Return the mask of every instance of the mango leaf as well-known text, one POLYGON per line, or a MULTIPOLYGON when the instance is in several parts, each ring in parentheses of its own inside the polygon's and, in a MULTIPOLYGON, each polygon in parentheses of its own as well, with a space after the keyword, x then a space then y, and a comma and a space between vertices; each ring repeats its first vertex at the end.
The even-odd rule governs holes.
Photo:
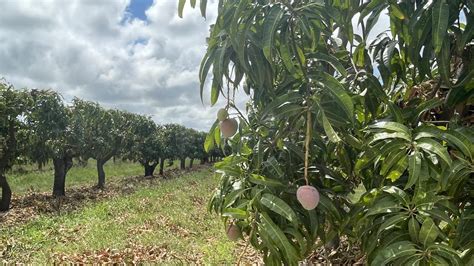
POLYGON ((178 5, 178 15, 181 19, 183 16, 183 11, 186 1, 187 0, 179 0, 178 5))
POLYGON ((408 181, 405 186, 405 189, 409 188, 415 184, 418 180, 421 170, 422 156, 423 155, 417 151, 419 150, 414 150, 408 157, 409 164, 408 168, 409 172, 409 176, 408 181))
POLYGON ((380 172, 381 175, 384 176, 397 164, 402 158, 407 157, 407 152, 404 148, 399 150, 395 150, 389 153, 382 163, 382 166, 380 172))
POLYGON ((427 247, 433 243, 434 243, 439 234, 439 230, 435 223, 434 222, 430 217, 426 217, 421 227, 419 234, 419 240, 423 245, 423 246, 427 247))
POLYGON ((271 194, 267 193, 266 193, 262 195, 261 200, 260 200, 262 204, 274 212, 281 215, 282 216, 292 223, 296 225, 298 224, 298 219, 295 212, 293 210, 288 204, 281 199, 271 194))
POLYGON ((199 71, 200 87, 200 96, 202 102, 203 100, 203 92, 206 79, 206 78, 211 67, 215 59, 215 51, 217 50, 208 50, 205 55, 201 62, 201 63, 199 71))
POLYGON ((223 211, 222 216, 227 217, 231 217, 231 218, 244 220, 244 219, 248 218, 248 214, 245 210, 234 208, 225 208, 223 211))
POLYGON ((253 174, 249 177, 249 181, 252 183, 266 186, 273 187, 284 186, 280 181, 255 174, 253 174))
POLYGON ((242 188, 233 191, 229 193, 225 196, 224 206, 225 208, 229 208, 241 195, 249 189, 250 188, 242 188))
POLYGON ((369 126, 368 128, 373 130, 374 129, 381 129, 389 131, 398 132, 403 134, 407 136, 408 138, 411 134, 409 128, 404 125, 400 123, 388 121, 381 121, 379 122, 378 122, 369 126))
POLYGON ((461 260, 461 259, 455 250, 448 246, 444 244, 438 243, 434 243, 427 248, 427 251, 429 251, 433 254, 439 255, 440 256, 444 258, 449 262, 447 265, 464 265, 461 260))
POLYGON ((336 79, 332 76, 328 74, 323 72, 319 72, 316 77, 325 87, 333 97, 344 109, 348 117, 352 118, 354 115, 354 110, 353 103, 351 98, 344 88, 342 84, 336 79))
POLYGON ((375 257, 371 263, 371 265, 384 266, 395 260, 412 255, 418 252, 417 247, 416 249, 415 244, 409 241, 398 241, 400 242, 393 243, 379 250, 375 257))
POLYGON ((370 144, 371 144, 380 140, 394 139, 398 138, 403 139, 407 141, 411 141, 411 137, 403 133, 399 132, 390 133, 382 132, 383 133, 378 133, 374 134, 372 138, 369 143, 370 144))
POLYGON ((265 211, 260 213, 261 221, 261 225, 262 229, 266 231, 267 234, 272 240, 279 248, 285 256, 287 260, 291 262, 298 261, 299 257, 297 252, 294 246, 290 242, 283 232, 272 220, 265 211))
POLYGON ((207 0, 200 0, 200 9, 202 17, 206 18, 206 14, 207 0))
POLYGON ((336 143, 340 141, 341 140, 335 131, 324 113, 323 109, 322 111, 321 109, 320 113, 324 130, 328 138, 331 142, 336 143))
POLYGON ((343 65, 341 64, 339 59, 332 55, 323 53, 321 52, 317 52, 315 53, 311 53, 309 56, 308 54, 308 58, 313 58, 320 61, 324 61, 328 63, 344 77, 348 76, 347 75, 347 72, 343 65))
MULTIPOLYGON (((204 148, 206 152, 208 152, 214 148, 215 141, 214 132, 219 122, 217 119, 216 120, 209 131, 209 132, 206 136, 204 144, 204 148)), ((219 137, 220 139, 220 136, 219 137)))
POLYGON ((390 181, 394 182, 400 178, 405 171, 408 166, 408 160, 406 156, 404 156, 391 168, 389 173, 387 174, 386 178, 392 180, 390 181))
POLYGON ((395 186, 384 186, 381 190, 395 198, 400 202, 407 206, 409 205, 410 199, 409 195, 404 191, 401 189, 395 186))
POLYGON ((451 166, 452 162, 452 160, 449 155, 447 151, 447 149, 437 142, 429 138, 423 138, 418 140, 416 144, 417 146, 418 147, 422 149, 426 152, 430 154, 435 154, 445 162, 449 166, 451 166))
POLYGON ((409 234, 413 242, 416 243, 419 241, 418 234, 419 236, 420 226, 415 216, 413 216, 409 219, 408 224, 408 228, 409 234))
POLYGON ((319 204, 317 208, 319 208, 321 207, 325 209, 329 213, 337 220, 341 220, 342 218, 340 213, 336 206, 335 206, 333 201, 327 196, 321 193, 320 194, 320 200, 319 204))
POLYGON ((386 219, 380 226, 377 233, 378 238, 383 231, 392 229, 392 227, 406 220, 409 217, 405 214, 398 214, 386 219))
POLYGON ((367 217, 370 216, 379 214, 384 213, 392 213, 400 210, 401 208, 400 204, 396 202, 392 199, 388 197, 386 197, 379 200, 376 200, 375 204, 369 208, 366 214, 367 217))
POLYGON ((267 15, 264 22, 263 41, 263 51, 266 58, 269 62, 273 62, 272 56, 272 52, 274 43, 274 39, 275 33, 281 21, 280 21, 285 11, 278 5, 273 5, 267 15))
POLYGON ((440 53, 445 37, 447 33, 449 17, 449 6, 446 2, 446 0, 439 0, 434 3, 432 11, 432 26, 433 32, 432 34, 435 53, 440 53))

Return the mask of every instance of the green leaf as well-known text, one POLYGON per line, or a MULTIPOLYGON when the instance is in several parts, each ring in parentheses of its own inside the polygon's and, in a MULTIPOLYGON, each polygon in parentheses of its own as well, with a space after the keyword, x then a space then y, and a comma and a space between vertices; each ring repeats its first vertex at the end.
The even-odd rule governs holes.
POLYGON ((386 219, 380 226, 377 233, 377 236, 381 236, 380 235, 384 230, 388 230, 392 229, 393 226, 395 226, 401 222, 406 220, 409 217, 405 214, 398 214, 386 219))
POLYGON ((285 202, 281 199, 271 194, 267 193, 266 193, 262 195, 261 200, 262 205, 266 206, 268 208, 278 214, 279 214, 285 218, 292 223, 296 225, 298 224, 298 219, 295 213, 291 207, 285 202))
POLYGON ((252 183, 267 186, 273 187, 284 186, 280 181, 255 174, 253 174, 249 177, 249 181, 252 183))
POLYGON ((419 239, 423 246, 427 247, 433 243, 436 239, 437 238, 439 233, 439 229, 438 228, 434 222, 430 217, 426 217, 421 227, 419 234, 419 239))
POLYGON ((321 109, 320 113, 324 130, 326 134, 331 142, 336 143, 340 141, 341 140, 335 131, 324 113, 323 109, 322 111, 321 109))
POLYGON ((326 54, 321 52, 315 52, 317 53, 312 53, 307 57, 316 59, 320 61, 324 61, 328 63, 344 77, 348 76, 347 75, 347 72, 343 65, 342 64, 339 59, 334 56, 330 54, 326 54))
POLYGON ((339 211, 332 200, 327 196, 324 194, 320 193, 320 200, 319 204, 317 208, 319 208, 321 207, 325 209, 329 213, 337 220, 341 220, 342 219, 341 215, 339 211))
POLYGON ((382 249, 380 249, 371 263, 371 265, 383 266, 395 260, 415 254, 418 250, 416 249, 415 244, 409 241, 398 241, 400 242, 393 243, 382 249))
POLYGON ((187 0, 179 0, 178 5, 178 15, 181 19, 183 16, 183 11, 186 1, 187 0))
POLYGON ((401 20, 405 19, 406 15, 405 17, 404 13, 400 7, 396 4, 391 4, 390 7, 390 15, 394 15, 396 17, 401 20))
POLYGON ((435 53, 440 53, 445 37, 447 33, 449 17, 449 6, 446 2, 446 0, 439 0, 435 2, 432 11, 432 22, 433 34, 432 34, 435 53))
POLYGON ((233 191, 229 193, 225 196, 224 206, 225 208, 229 208, 241 195, 249 189, 250 188, 242 188, 233 191))
POLYGON ((332 76, 328 74, 320 71, 317 75, 318 80, 320 81, 334 98, 343 108, 349 118, 352 118, 354 115, 354 110, 353 103, 351 98, 344 88, 342 84, 336 79, 332 76))
POLYGON ((431 251, 432 254, 436 254, 446 259, 449 261, 449 265, 464 265, 461 260, 461 259, 455 250, 448 246, 444 244, 439 243, 435 243, 431 245, 430 245, 427 250, 431 251))
POLYGON ((390 181, 394 182, 400 178, 401 176, 405 171, 408 165, 408 162, 407 157, 402 157, 398 162, 390 171, 387 175, 386 178, 392 180, 390 181))
POLYGON ((383 213, 392 213, 397 211, 401 209, 400 204, 394 201, 393 199, 386 197, 376 201, 374 205, 369 208, 367 214, 366 212, 366 216, 370 216, 383 213))
POLYGON ((409 196, 406 192, 399 188, 395 186, 384 186, 383 188, 382 186, 382 191, 389 194, 394 197, 401 203, 402 203, 406 206, 408 206, 410 201, 410 197, 409 196))
POLYGON ((442 130, 437 127, 433 126, 422 126, 419 130, 414 139, 416 140, 427 137, 430 138, 435 138, 446 141, 449 145, 457 149, 463 153, 466 157, 472 158, 473 156, 471 151, 472 147, 471 141, 464 135, 454 130, 442 130))
POLYGON ((438 71, 444 83, 450 87, 451 87, 451 83, 450 78, 451 75, 450 70, 451 65, 450 61, 451 59, 449 38, 446 38, 443 43, 443 47, 442 47, 441 51, 437 57, 437 59, 438 71))
MULTIPOLYGON (((214 133, 219 122, 217 119, 216 119, 211 128, 206 136, 204 144, 204 148, 206 152, 208 152, 214 148, 215 141, 214 138, 214 133)), ((219 137, 220 139, 220 136, 219 137)))
POLYGON ((409 176, 408 181, 405 186, 405 189, 409 188, 415 184, 418 180, 419 174, 420 176, 421 168, 422 154, 417 151, 419 150, 414 150, 409 156, 408 160, 409 162, 408 171, 409 169, 409 176))
POLYGON ((278 5, 273 5, 267 15, 264 21, 263 36, 262 43, 263 41, 263 51, 266 58, 269 62, 273 62, 272 53, 274 43, 274 39, 275 33, 280 23, 280 21, 285 11, 278 5))
POLYGON ((209 70, 215 59, 215 51, 217 50, 208 50, 201 62, 199 73, 200 85, 200 93, 201 101, 203 101, 203 92, 206 78, 208 74, 209 70))
POLYGON ((405 157, 407 157, 407 151, 404 149, 399 149, 401 150, 396 150, 392 151, 387 155, 382 164, 382 166, 380 172, 381 175, 384 176, 397 164, 405 157))
POLYGON ((211 106, 213 106, 217 101, 219 96, 220 90, 220 86, 218 82, 216 81, 216 77, 214 77, 214 79, 212 83, 211 90, 211 106))
POLYGON ((236 219, 240 219, 244 220, 244 219, 248 218, 248 214, 245 210, 234 208, 227 208, 223 210, 222 216, 229 217, 236 219))
POLYGON ((206 18, 206 14, 207 0, 201 0, 200 3, 200 8, 202 17, 206 18))
POLYGON ((372 144, 380 140, 384 140, 398 138, 406 140, 410 142, 411 141, 411 137, 406 135, 406 134, 399 132, 390 133, 382 132, 383 133, 378 133, 374 134, 374 135, 370 141, 369 144, 372 144))
POLYGON ((408 137, 411 135, 409 128, 404 125, 400 123, 387 121, 380 121, 382 122, 378 122, 369 126, 369 129, 381 129, 389 131, 398 132, 404 134, 408 137))
POLYGON ((451 166, 452 162, 452 161, 447 150, 447 149, 437 142, 431 139, 427 138, 423 138, 418 140, 416 144, 417 146, 418 147, 422 149, 426 152, 430 154, 435 154, 450 166, 451 166))
POLYGON ((420 230, 420 226, 415 216, 412 216, 409 220, 408 224, 408 228, 409 234, 413 242, 416 243, 419 241, 418 235, 420 230))
POLYGON ((285 256, 287 260, 291 262, 299 260, 299 257, 294 246, 290 242, 282 231, 272 220, 264 211, 260 213, 262 229, 266 231, 268 235, 276 244, 285 256))

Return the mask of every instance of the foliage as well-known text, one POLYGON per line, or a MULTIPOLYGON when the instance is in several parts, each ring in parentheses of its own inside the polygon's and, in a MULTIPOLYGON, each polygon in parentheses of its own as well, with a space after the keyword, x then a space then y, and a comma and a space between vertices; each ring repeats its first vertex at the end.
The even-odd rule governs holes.
POLYGON ((13 166, 13 165, 25 151, 25 144, 19 140, 24 140, 24 131, 20 132, 26 127, 23 119, 22 119, 27 112, 30 105, 30 99, 25 91, 20 91, 16 90, 10 85, 0 81, 0 175, 2 175, 13 166))
POLYGON ((56 92, 49 90, 31 90, 30 93, 33 103, 26 117, 28 124, 30 143, 31 147, 29 156, 32 162, 41 164, 45 164, 54 157, 60 157, 73 147, 68 139, 70 127, 70 111, 64 104, 60 95, 56 92))
POLYGON ((130 159, 138 162, 145 167, 145 175, 153 175, 153 172, 160 159, 163 155, 163 147, 159 132, 162 128, 156 125, 155 122, 148 117, 139 115, 135 115, 132 121, 131 132, 132 130, 132 140, 127 144, 129 145, 125 154, 124 158, 130 159))
MULTIPOLYGON (((239 112, 239 132, 232 138, 221 141, 216 121, 206 140, 206 148, 211 149, 215 144, 232 146, 232 154, 215 166, 222 177, 218 190, 211 199, 210 208, 221 214, 225 221, 235 223, 245 232, 251 244, 263 254, 265 262, 271 264, 294 264, 303 259, 319 245, 337 245, 340 236, 347 235, 352 243, 361 245, 369 264, 467 264, 472 258, 473 241, 472 204, 474 198, 472 106, 474 88, 473 1, 369 1, 347 0, 287 1, 241 1, 225 0, 219 2, 218 17, 211 29, 207 52, 202 61, 200 73, 201 95, 207 78, 211 73, 211 104, 215 104, 221 96, 226 98, 227 106, 239 112), (296 188, 305 184, 307 170, 309 184, 320 190, 320 204, 315 210, 306 211, 296 202, 296 188), (371 43, 369 37, 381 14, 387 12, 390 19, 390 33, 383 32, 371 43), (243 116, 235 106, 233 97, 239 88, 248 95, 247 116, 243 116), (367 191, 359 200, 352 202, 350 197, 355 188, 367 191), (357 21, 361 32, 355 30, 352 21, 357 21)), ((185 0, 178 6, 181 15, 185 0)))

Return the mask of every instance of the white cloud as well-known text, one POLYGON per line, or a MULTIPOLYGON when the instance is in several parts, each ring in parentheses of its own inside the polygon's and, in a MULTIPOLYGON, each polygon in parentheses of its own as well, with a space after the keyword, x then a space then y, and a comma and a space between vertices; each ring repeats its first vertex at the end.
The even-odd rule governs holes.
POLYGON ((2 13, 0 23, 0 74, 17 87, 50 88, 57 90, 68 100, 75 96, 99 102, 105 106, 151 115, 160 123, 176 122, 202 130, 207 130, 214 119, 215 108, 209 108, 202 104, 199 98, 198 70, 200 61, 206 49, 205 39, 209 33, 209 24, 215 20, 217 8, 217 1, 209 1, 207 19, 202 18, 198 9, 185 8, 183 20, 177 16, 177 0, 157 0, 146 12, 149 22, 130 18, 125 12, 129 0, 71 0, 66 2, 62 0, 4 0, 2 4, 2 13))

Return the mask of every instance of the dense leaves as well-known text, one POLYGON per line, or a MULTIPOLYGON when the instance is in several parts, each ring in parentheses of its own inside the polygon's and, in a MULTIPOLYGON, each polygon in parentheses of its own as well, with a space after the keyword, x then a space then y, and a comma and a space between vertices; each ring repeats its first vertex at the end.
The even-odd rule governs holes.
POLYGON ((231 147, 232 153, 215 167, 222 177, 220 186, 210 201, 210 209, 222 214, 224 221, 238 224, 254 248, 260 250, 267 264, 297 264, 321 244, 335 246, 342 235, 350 237, 353 244, 360 245, 369 264, 465 264, 472 261, 473 229, 469 215, 474 197, 472 108, 474 83, 473 6, 471 1, 364 1, 354 0, 280 1, 219 1, 218 17, 211 28, 207 52, 202 61, 200 76, 202 96, 206 80, 211 80, 211 104, 223 98, 227 108, 236 110, 239 121, 239 133, 222 141, 215 122, 206 140, 206 147, 221 146, 231 147), (305 184, 303 173, 305 166, 305 142, 309 137, 309 183, 320 191, 321 203, 315 210, 305 211, 296 200, 295 189, 305 184), (234 103, 235 91, 240 89, 248 95, 247 114, 237 109, 234 103), (386 13, 390 21, 389 27, 378 22, 386 13), (385 31, 379 33, 372 30, 385 26, 385 31), (359 198, 354 198, 353 191, 364 194, 359 198))

